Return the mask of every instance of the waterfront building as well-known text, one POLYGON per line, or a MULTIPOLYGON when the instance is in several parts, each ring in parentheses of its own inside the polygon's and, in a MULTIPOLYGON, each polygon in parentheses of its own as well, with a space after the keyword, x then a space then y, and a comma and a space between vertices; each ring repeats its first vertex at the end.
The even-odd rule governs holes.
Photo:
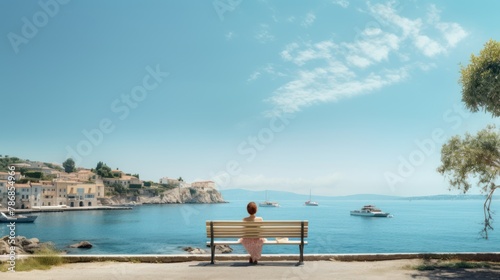
POLYGON ((42 195, 43 191, 42 190, 43 188, 43 184, 39 183, 32 183, 30 184, 31 188, 29 200, 31 207, 31 208, 36 207, 40 207, 42 203, 42 195))
MULTIPOLYGON (((8 172, 0 172, 0 180, 3 180, 8 181, 8 177, 11 176, 8 172)), ((15 173, 14 177, 17 182, 20 178, 21 180, 21 173, 19 172, 15 172, 15 173)))
POLYGON ((42 192, 40 197, 41 197, 39 206, 54 206, 58 205, 57 202, 57 193, 56 188, 52 182, 46 181, 42 181, 38 184, 41 185, 41 190, 42 192))
POLYGON ((119 176, 121 177, 107 178, 102 178, 103 184, 106 186, 110 186, 116 183, 122 185, 122 186, 127 188, 134 187, 143 187, 143 181, 134 176, 124 174, 123 172, 114 169, 113 173, 118 174, 120 174, 115 176, 119 176))
POLYGON ((31 208, 30 198, 31 194, 31 186, 28 184, 15 184, 16 190, 16 195, 15 199, 16 203, 15 208, 20 209, 27 209, 31 208))
POLYGON ((71 207, 98 206, 97 193, 97 186, 92 183, 79 183, 75 185, 71 185, 67 186, 67 198, 68 206, 71 207))

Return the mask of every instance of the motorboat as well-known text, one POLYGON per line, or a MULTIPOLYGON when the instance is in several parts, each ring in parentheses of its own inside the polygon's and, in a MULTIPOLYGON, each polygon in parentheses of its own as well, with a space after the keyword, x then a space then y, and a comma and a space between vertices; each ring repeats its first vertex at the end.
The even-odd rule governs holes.
POLYGON ((36 220, 38 216, 33 215, 29 215, 27 216, 23 215, 7 216, 5 213, 1 212, 0 213, 0 222, 5 223, 15 222, 16 223, 32 223, 36 220))
POLYGON ((356 216, 373 217, 385 217, 389 216, 389 213, 383 212, 374 205, 366 205, 362 207, 361 210, 356 210, 350 211, 350 215, 356 216))

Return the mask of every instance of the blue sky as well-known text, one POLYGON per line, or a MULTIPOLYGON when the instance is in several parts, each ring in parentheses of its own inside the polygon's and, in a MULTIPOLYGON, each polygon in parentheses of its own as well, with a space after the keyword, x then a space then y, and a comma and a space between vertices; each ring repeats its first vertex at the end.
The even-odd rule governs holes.
POLYGON ((467 64, 471 53, 477 53, 490 38, 499 39, 498 1, 483 1, 480 6, 470 1, 228 1, 69 1, 0 1, 0 51, 3 121, 0 143, 0 153, 27 159, 61 163, 71 155, 81 167, 92 168, 101 160, 113 168, 140 174, 141 179, 157 181, 162 177, 182 177, 187 181, 215 179, 221 190, 232 188, 283 190, 321 195, 342 195, 362 193, 397 195, 422 195, 448 193, 447 181, 435 171, 440 163, 440 146, 452 135, 476 131, 496 121, 486 114, 470 114, 462 107, 459 81, 459 64, 467 64))

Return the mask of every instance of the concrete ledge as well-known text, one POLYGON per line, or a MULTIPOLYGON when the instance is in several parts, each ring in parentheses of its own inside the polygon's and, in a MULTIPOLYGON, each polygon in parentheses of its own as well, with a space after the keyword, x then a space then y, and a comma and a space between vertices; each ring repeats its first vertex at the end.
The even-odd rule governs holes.
MULTIPOLYGON (((381 254, 304 254, 304 262, 313 261, 330 261, 353 262, 379 261, 390 260, 415 259, 432 259, 451 260, 474 261, 479 261, 500 262, 500 252, 480 253, 472 253, 465 252, 461 253, 403 253, 381 254)), ((197 255, 60 255, 64 260, 69 263, 100 262, 108 261, 123 262, 156 263, 168 263, 198 261, 203 261, 210 262, 210 254, 199 254, 197 255)), ((300 259, 298 254, 263 254, 260 261, 298 261, 300 259)), ((248 255, 246 254, 216 254, 215 261, 248 261, 248 255)), ((19 255, 15 257, 19 259, 39 256, 33 255, 19 255)), ((0 256, 0 262, 7 261, 9 257, 8 255, 0 256)))

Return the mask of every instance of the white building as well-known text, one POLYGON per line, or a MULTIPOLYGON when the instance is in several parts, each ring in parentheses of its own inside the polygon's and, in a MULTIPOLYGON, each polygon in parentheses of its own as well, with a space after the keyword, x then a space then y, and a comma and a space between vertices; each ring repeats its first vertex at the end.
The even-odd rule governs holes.
POLYGON ((216 186, 214 181, 199 181, 191 183, 191 187, 204 188, 215 188, 216 186))
POLYGON ((164 178, 160 178, 159 182, 161 183, 159 184, 166 184, 174 186, 187 187, 191 186, 190 185, 190 184, 183 181, 180 181, 177 179, 166 177, 162 177, 164 178))

